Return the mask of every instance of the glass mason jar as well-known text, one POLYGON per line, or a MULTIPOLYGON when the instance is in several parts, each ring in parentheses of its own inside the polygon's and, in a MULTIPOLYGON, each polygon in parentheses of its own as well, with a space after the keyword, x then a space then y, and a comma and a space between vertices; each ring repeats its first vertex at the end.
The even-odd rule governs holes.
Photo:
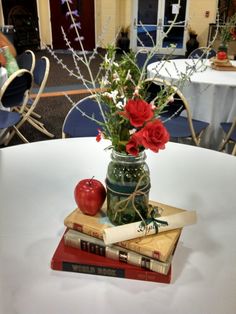
POLYGON ((149 169, 147 163, 145 162, 146 156, 145 152, 142 152, 136 157, 122 153, 119 153, 113 150, 111 156, 111 160, 108 166, 106 179, 107 195, 107 215, 112 224, 119 225, 139 221, 147 218, 150 186, 150 178, 149 169))

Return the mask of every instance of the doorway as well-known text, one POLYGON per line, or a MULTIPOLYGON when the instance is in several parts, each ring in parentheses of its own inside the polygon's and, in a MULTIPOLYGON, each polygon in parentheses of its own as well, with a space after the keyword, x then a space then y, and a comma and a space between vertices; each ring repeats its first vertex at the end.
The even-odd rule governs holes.
MULTIPOLYGON (((76 50, 81 50, 80 44, 76 39, 76 34, 74 28, 70 28, 71 22, 70 18, 66 14, 68 10, 65 2, 62 6, 61 0, 50 0, 51 21, 52 33, 52 41, 53 49, 68 49, 62 33, 61 27, 63 27, 67 37, 70 42, 72 47, 76 50)), ((77 9, 79 16, 77 21, 81 24, 80 35, 84 38, 82 42, 85 50, 92 51, 95 47, 95 32, 94 9, 94 0, 77 0, 70 4, 72 11, 77 9)))
POLYGON ((187 23, 187 4, 188 0, 180 0, 180 7, 177 0, 134 0, 134 12, 133 43, 133 49, 136 50, 143 48, 149 49, 156 45, 159 47, 159 53, 164 54, 169 53, 174 49, 170 47, 176 46, 174 54, 183 55, 185 54, 185 49, 187 37, 186 25, 187 23), (163 36, 170 26, 176 14, 178 13, 177 19, 174 25, 166 37, 163 36))

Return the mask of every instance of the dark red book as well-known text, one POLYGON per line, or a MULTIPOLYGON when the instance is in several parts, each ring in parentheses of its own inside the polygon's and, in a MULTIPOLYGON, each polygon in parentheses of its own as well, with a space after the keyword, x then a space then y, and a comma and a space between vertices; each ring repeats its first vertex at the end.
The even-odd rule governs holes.
POLYGON ((60 241, 58 246, 55 251, 51 261, 51 267, 53 270, 74 272, 115 277, 131 279, 146 281, 150 281, 164 283, 171 283, 171 266, 167 275, 162 274, 145 269, 108 258, 90 253, 76 248, 65 246, 63 238, 60 241))

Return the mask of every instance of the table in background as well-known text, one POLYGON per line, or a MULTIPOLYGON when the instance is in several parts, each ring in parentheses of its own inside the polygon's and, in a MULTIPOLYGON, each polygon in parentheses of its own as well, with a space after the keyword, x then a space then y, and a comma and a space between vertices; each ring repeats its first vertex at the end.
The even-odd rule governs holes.
MULTIPOLYGON (((231 123, 236 115, 236 71, 217 71, 211 68, 209 59, 200 61, 188 59, 176 59, 168 61, 162 61, 150 64, 148 67, 148 77, 154 77, 158 71, 158 76, 170 80, 178 85, 178 82, 182 74, 186 74, 188 66, 196 65, 197 71, 190 76, 191 81, 185 83, 185 86, 179 87, 188 101, 191 109, 193 118, 211 123, 201 145, 211 148, 218 149, 223 133, 220 127, 220 122, 226 121, 231 123)), ((233 65, 236 65, 236 61, 231 61, 233 65)))
POLYGON ((93 137, 76 139, 54 140, 19 145, 0 149, 0 314, 30 314, 34 313, 55 314, 77 313, 118 314, 125 312, 140 314, 168 313, 195 314, 206 313, 223 314, 235 314, 236 304, 236 252, 235 248, 236 230, 235 226, 236 216, 235 206, 236 202, 235 184, 236 172, 236 158, 230 155, 197 147, 173 143, 167 143, 166 149, 157 154, 147 151, 147 160, 151 173, 152 184, 150 198, 173 206, 197 211, 198 224, 184 228, 173 261, 173 279, 171 285, 149 282, 54 271, 50 269, 50 260, 64 230, 63 220, 76 206, 73 196, 73 190, 79 180, 93 177, 104 182, 106 171, 110 158, 110 152, 103 150, 109 145, 104 141, 97 143, 93 137))

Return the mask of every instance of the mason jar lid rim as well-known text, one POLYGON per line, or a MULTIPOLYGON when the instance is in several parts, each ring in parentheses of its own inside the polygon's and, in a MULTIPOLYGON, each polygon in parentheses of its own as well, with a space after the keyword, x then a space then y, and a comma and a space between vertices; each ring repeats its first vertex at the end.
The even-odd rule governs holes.
POLYGON ((113 159, 114 159, 116 155, 119 158, 126 159, 124 158, 135 160, 135 162, 139 161, 139 159, 141 159, 140 161, 144 161, 146 159, 146 155, 145 151, 140 152, 137 156, 135 156, 128 154, 120 152, 115 151, 117 150, 112 150, 111 157, 113 159))

